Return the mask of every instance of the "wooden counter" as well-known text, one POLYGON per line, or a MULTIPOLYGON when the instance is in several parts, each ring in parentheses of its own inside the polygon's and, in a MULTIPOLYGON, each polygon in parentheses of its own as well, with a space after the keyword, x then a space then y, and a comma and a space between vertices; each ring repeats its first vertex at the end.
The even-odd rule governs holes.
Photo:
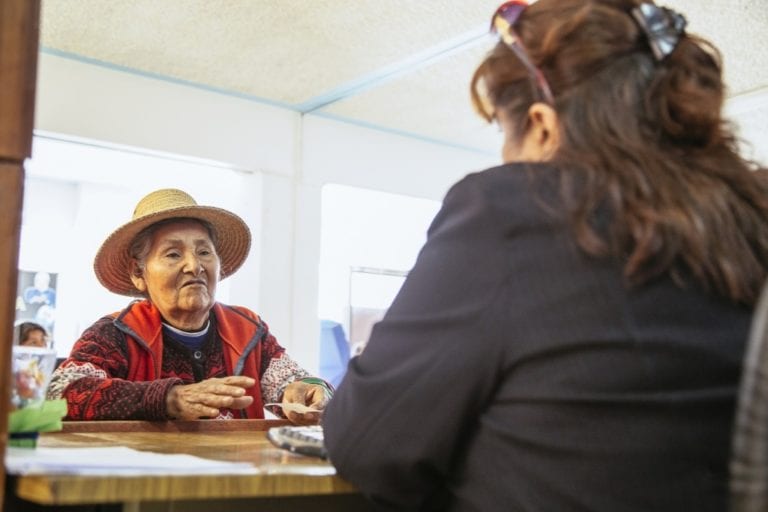
MULTIPOLYGON (((363 510, 367 508, 353 486, 337 476, 333 467, 326 461, 294 454, 274 447, 266 438, 266 431, 269 427, 287 424, 282 420, 232 420, 222 421, 134 422, 66 422, 62 432, 42 434, 37 445, 43 447, 75 447, 124 446, 135 449, 163 453, 180 453, 218 460, 253 463, 259 474, 236 475, 86 476, 60 475, 37 475, 14 477, 16 496, 31 502, 44 505, 131 503, 130 510, 149 510, 135 505, 142 502, 190 502, 198 500, 221 500, 288 497, 326 497, 325 502, 333 503, 326 498, 347 496, 343 501, 356 504, 354 510, 363 510)), ((348 507, 330 506, 327 510, 341 510, 348 507)), ((283 502, 279 510, 288 510, 283 502)), ((227 503, 226 510, 236 510, 227 503)), ((166 510, 155 506, 152 510, 166 510)))

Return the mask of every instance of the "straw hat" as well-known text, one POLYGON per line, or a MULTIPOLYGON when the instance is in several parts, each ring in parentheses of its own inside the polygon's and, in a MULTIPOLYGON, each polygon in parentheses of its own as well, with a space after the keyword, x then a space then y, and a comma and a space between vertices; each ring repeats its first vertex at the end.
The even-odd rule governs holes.
POLYGON ((118 228, 104 241, 96 255, 94 262, 94 268, 97 278, 106 289, 118 294, 132 296, 142 295, 134 286, 130 277, 131 258, 129 254, 129 248, 135 237, 145 228, 160 221, 173 218, 191 218, 204 220, 212 225, 218 239, 216 248, 220 259, 220 270, 222 279, 232 274, 242 265, 248 254, 251 242, 251 235, 248 227, 240 217, 224 209, 207 206, 199 206, 189 194, 177 189, 162 189, 150 193, 140 200, 135 209, 131 221, 118 228))

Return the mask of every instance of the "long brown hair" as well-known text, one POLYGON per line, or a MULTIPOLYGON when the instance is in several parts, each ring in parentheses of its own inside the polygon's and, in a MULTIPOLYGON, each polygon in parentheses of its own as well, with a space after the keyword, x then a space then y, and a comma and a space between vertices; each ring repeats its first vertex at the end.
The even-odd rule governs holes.
MULTIPOLYGON (((721 114, 725 95, 720 55, 715 47, 702 38, 684 34, 674 51, 659 63, 654 58, 645 35, 629 13, 639 0, 540 0, 526 9, 515 26, 534 63, 542 70, 553 91, 561 132, 561 144, 551 162, 562 169, 561 192, 570 209, 576 240, 582 249, 591 255, 621 257, 625 278, 631 284, 641 284, 666 272, 682 284, 684 275, 691 275, 703 286, 738 302, 754 305, 766 276, 768 261, 768 171, 740 156, 735 133, 721 114), (598 232, 593 221, 597 210, 605 206, 612 213, 609 228, 598 232)), ((519 120, 517 136, 524 133, 528 107, 536 100, 535 90, 524 66, 502 42, 489 53, 474 74, 471 85, 472 101, 479 113, 490 122, 501 108, 510 119, 519 120)))

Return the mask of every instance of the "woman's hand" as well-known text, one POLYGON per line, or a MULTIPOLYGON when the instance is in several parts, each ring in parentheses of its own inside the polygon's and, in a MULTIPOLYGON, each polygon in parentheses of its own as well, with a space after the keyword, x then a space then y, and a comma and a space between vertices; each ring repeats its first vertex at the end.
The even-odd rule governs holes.
MULTIPOLYGON (((282 403, 298 403, 320 411, 324 409, 330 398, 324 386, 316 384, 312 384, 300 381, 294 381, 285 388, 282 403)), ((292 410, 286 410, 285 414, 288 420, 297 425, 310 425, 319 423, 321 412, 308 412, 301 414, 292 410)))
POLYGON ((240 409, 247 407, 253 402, 253 397, 245 395, 245 389, 254 386, 256 382, 253 378, 242 376, 231 376, 222 378, 210 378, 194 384, 172 386, 166 398, 167 414, 176 419, 189 420, 203 418, 214 418, 218 416, 221 408, 240 409))

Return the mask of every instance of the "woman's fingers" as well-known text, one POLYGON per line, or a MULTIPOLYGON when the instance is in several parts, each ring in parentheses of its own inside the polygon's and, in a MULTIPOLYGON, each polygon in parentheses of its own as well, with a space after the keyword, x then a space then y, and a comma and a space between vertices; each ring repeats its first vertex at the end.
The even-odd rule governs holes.
POLYGON ((212 378, 200 382, 203 383, 211 381, 216 381, 221 382, 224 384, 242 387, 243 388, 248 388, 252 387, 256 384, 256 380, 250 377, 244 376, 227 376, 229 377, 217 378, 212 378))
POLYGON ((302 414, 292 411, 285 414, 287 418, 292 423, 298 425, 312 425, 317 424, 320 420, 320 413, 316 412, 309 412, 302 414))
POLYGON ((173 417, 183 419, 192 419, 206 417, 216 417, 219 413, 219 409, 224 408, 240 409, 248 406, 253 402, 253 398, 246 395, 246 389, 255 385, 255 379, 242 376, 232 376, 228 377, 208 379, 197 383, 172 387, 166 398, 167 412, 173 417))
POLYGON ((325 390, 322 386, 316 385, 312 385, 310 390, 308 390, 306 399, 307 405, 315 409, 319 409, 320 410, 324 409, 328 402, 329 398, 325 390))
MULTIPOLYGON (((323 386, 297 381, 288 385, 284 393, 283 400, 284 403, 299 403, 310 407, 314 409, 323 410, 328 400, 323 386)), ((286 418, 295 424, 302 425, 309 425, 316 424, 320 421, 321 413, 311 411, 302 414, 296 411, 285 411, 286 418)))
POLYGON ((253 397, 249 396, 244 396, 233 399, 232 404, 227 407, 234 409, 243 409, 249 406, 253 403, 253 397))

